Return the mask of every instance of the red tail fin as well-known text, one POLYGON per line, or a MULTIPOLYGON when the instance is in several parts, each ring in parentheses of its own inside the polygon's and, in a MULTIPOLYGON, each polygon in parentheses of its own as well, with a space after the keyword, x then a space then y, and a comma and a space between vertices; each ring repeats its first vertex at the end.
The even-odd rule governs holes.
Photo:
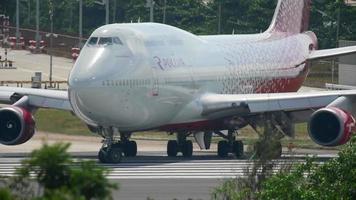
POLYGON ((311 0, 279 0, 276 9, 272 22, 268 30, 270 32, 283 32, 293 34, 299 33, 307 31, 309 24, 309 20, 311 5, 311 0))

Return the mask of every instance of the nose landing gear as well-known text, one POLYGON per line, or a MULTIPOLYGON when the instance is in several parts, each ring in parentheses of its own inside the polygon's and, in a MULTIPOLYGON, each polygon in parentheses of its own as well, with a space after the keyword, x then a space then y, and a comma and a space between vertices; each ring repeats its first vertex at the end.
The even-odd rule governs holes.
POLYGON ((101 134, 104 138, 103 145, 100 150, 98 154, 98 158, 101 163, 120 163, 122 159, 123 156, 128 157, 133 157, 137 155, 137 143, 134 141, 130 141, 129 138, 131 134, 127 133, 120 133, 120 140, 116 141, 114 139, 114 133, 113 128, 102 129, 101 134))
POLYGON ((115 145, 113 144, 109 147, 102 147, 99 152, 98 154, 98 158, 101 163, 120 163, 122 159, 122 149, 119 147, 115 147, 115 145))

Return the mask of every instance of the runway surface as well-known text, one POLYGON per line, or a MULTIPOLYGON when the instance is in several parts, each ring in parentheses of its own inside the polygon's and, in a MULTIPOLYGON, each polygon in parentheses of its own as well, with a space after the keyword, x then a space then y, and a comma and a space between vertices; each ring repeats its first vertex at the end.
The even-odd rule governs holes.
MULTIPOLYGON (((124 160, 123 163, 117 164, 98 164, 110 170, 108 177, 110 179, 150 179, 148 180, 157 179, 224 179, 245 176, 245 170, 252 165, 253 162, 248 160, 222 159, 212 159, 202 156, 194 157, 195 160, 185 159, 180 158, 174 159, 166 159, 162 157, 157 157, 155 160, 145 156, 138 156, 136 159, 124 160)), ((16 168, 20 166, 22 158, 16 157, 18 158, 2 158, 0 162, 0 175, 5 175, 12 176, 16 168)), ((300 162, 299 158, 293 162, 289 160, 284 160, 276 161, 276 163, 283 165, 300 162)))
MULTIPOLYGON (((210 195, 214 188, 221 184, 224 179, 240 177, 245 175, 245 171, 252 163, 252 161, 234 159, 232 156, 226 159, 221 159, 216 156, 216 152, 207 152, 199 151, 190 159, 180 157, 174 158, 165 157, 166 152, 161 151, 151 151, 147 152, 139 152, 138 156, 134 158, 125 158, 121 164, 108 164, 102 165, 110 170, 108 178, 112 181, 120 184, 120 190, 114 192, 115 199, 146 199, 149 197, 156 199, 186 199, 190 198, 195 199, 210 199, 210 195)), ((12 175, 17 167, 19 167, 22 160, 27 157, 28 153, 6 153, 2 152, 0 155, 0 175, 12 175)), ((305 155, 301 154, 293 154, 294 161, 290 161, 291 155, 285 155, 284 159, 276 162, 282 165, 300 162, 305 155)), ((96 160, 96 152, 73 152, 75 159, 96 160)), ((324 160, 335 156, 335 154, 320 154, 320 159, 324 160)))

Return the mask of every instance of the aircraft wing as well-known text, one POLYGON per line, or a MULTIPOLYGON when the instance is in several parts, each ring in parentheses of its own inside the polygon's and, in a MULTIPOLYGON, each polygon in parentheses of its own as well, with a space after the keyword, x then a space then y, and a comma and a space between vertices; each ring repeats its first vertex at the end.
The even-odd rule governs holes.
POLYGON ((68 96, 68 92, 66 91, 55 90, 41 89, 23 88, 11 87, 0 87, 0 103, 7 104, 15 104, 20 101, 21 98, 26 97, 26 102, 20 102, 25 103, 27 107, 28 106, 38 108, 50 108, 63 110, 72 111, 68 96))
POLYGON ((347 46, 349 47, 344 47, 329 49, 322 50, 318 50, 312 51, 308 58, 308 60, 314 60, 326 58, 337 57, 345 55, 352 54, 356 53, 356 46, 347 46))
POLYGON ((208 118, 215 118, 239 115, 245 116, 269 112, 274 112, 283 111, 293 113, 302 113, 303 115, 302 119, 296 120, 301 122, 306 120, 315 109, 321 108, 326 106, 341 96, 356 96, 356 90, 343 90, 339 91, 329 91, 296 93, 257 94, 239 94, 235 95, 213 94, 207 94, 201 97, 201 102, 203 108, 202 115, 208 118))

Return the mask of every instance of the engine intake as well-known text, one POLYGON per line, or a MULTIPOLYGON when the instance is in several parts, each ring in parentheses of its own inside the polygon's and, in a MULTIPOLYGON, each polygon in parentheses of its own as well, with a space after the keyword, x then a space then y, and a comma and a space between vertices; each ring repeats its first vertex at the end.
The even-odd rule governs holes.
POLYGON ((10 107, 0 108, 0 143, 6 145, 18 145, 23 143, 29 140, 34 135, 35 131, 35 122, 33 117, 31 113, 25 109, 17 107, 12 106, 10 107))
POLYGON ((345 144, 351 137, 353 128, 355 127, 355 121, 351 114, 339 108, 333 107, 327 107, 318 110, 314 112, 310 119, 308 126, 309 135, 314 142, 320 145, 325 146, 336 146, 345 144))

